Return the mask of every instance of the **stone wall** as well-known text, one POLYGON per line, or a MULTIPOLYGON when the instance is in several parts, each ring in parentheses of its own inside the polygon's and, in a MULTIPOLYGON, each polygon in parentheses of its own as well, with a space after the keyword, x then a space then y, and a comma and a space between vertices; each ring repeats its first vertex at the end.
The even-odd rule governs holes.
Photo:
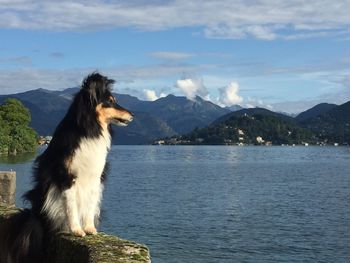
POLYGON ((16 172, 12 171, 8 172, 1 172, 0 170, 0 205, 11 206, 15 205, 15 201, 16 181, 16 172))
MULTIPOLYGON (((99 233, 96 235, 83 237, 83 238, 74 237, 70 235, 58 234, 54 237, 49 245, 50 250, 49 253, 50 257, 46 262, 59 263, 63 262, 68 263, 151 263, 148 247, 131 241, 121 239, 115 236, 104 234, 106 233, 99 233)), ((0 228, 9 219, 12 214, 19 212, 19 209, 14 206, 15 202, 15 192, 16 172, 0 172, 0 228)))

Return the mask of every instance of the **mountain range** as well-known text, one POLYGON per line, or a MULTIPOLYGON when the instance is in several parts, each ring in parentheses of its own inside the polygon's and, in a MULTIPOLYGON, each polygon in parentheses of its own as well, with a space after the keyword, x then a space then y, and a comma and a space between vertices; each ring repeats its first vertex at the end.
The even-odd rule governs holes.
MULTIPOLYGON (((268 118, 261 118, 263 122, 276 123, 270 125, 286 125, 290 127, 297 127, 311 131, 314 136, 321 140, 333 142, 350 142, 350 102, 340 105, 322 103, 293 117, 261 108, 242 109, 238 104, 226 109, 197 96, 191 101, 185 97, 170 95, 154 101, 144 101, 126 94, 114 94, 119 104, 134 113, 135 119, 126 127, 113 127, 115 134, 113 144, 148 144, 157 139, 188 134, 195 129, 218 126, 225 122, 247 116, 268 116, 268 118)), ((30 111, 32 116, 31 127, 35 129, 39 135, 52 135, 55 128, 66 112, 75 93, 78 92, 79 88, 69 88, 62 91, 51 91, 43 89, 38 89, 16 94, 0 95, 0 104, 7 98, 18 98, 30 111)))
MULTIPOLYGON (((185 133, 190 131, 197 127, 205 127, 222 115, 227 114, 230 110, 216 105, 197 96, 194 100, 190 100, 185 97, 179 97, 172 95, 153 101, 142 101, 135 97, 124 94, 114 94, 119 104, 129 110, 135 115, 134 120, 126 127, 113 127, 115 134, 113 144, 147 144, 158 138, 171 136, 185 133)), ((30 111, 32 116, 31 127, 35 129, 39 135, 52 135, 56 126, 65 114, 75 93, 80 89, 77 88, 71 88, 61 91, 51 91, 43 89, 38 89, 16 94, 4 95, 0 95, 0 104, 7 98, 15 98, 20 100, 30 111)))
POLYGON ((350 145, 350 101, 341 105, 330 104, 324 103, 317 105, 312 108, 293 117, 278 113, 262 108, 256 108, 242 109, 227 114, 220 117, 208 126, 201 129, 196 129, 189 133, 163 140, 165 144, 264 144, 266 143, 271 144, 318 144, 322 145, 329 144, 339 144, 350 145))

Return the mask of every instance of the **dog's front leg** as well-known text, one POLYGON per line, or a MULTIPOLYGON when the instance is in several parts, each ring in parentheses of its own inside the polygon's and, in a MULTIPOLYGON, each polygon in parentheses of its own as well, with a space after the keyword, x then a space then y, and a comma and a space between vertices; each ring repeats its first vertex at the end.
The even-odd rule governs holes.
POLYGON ((70 231, 73 235, 82 237, 86 235, 81 226, 78 210, 77 202, 76 197, 76 186, 74 185, 68 189, 64 192, 66 204, 66 212, 68 223, 69 229, 70 231))
POLYGON ((84 230, 86 234, 90 234, 93 235, 97 234, 97 230, 95 226, 93 216, 89 216, 85 221, 84 226, 84 230))
POLYGON ((100 186, 95 188, 91 193, 89 202, 86 207, 87 208, 86 213, 84 213, 83 221, 83 225, 85 233, 88 234, 97 234, 97 231, 95 225, 95 220, 98 220, 99 215, 100 211, 100 205, 103 187, 101 183, 100 186))
POLYGON ((95 219, 95 214, 96 208, 94 204, 91 204, 89 207, 90 211, 87 214, 83 220, 84 230, 86 234, 90 234, 94 235, 97 234, 97 230, 94 223, 95 219))

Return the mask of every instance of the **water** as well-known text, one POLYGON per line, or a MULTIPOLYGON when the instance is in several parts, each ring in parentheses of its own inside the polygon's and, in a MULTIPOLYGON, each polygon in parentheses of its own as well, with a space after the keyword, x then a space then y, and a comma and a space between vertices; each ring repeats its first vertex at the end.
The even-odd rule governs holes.
MULTIPOLYGON (((350 262, 350 148, 344 147, 236 147, 214 146, 113 146, 109 156, 111 168, 104 195, 102 218, 100 229, 124 238, 147 244, 150 248, 153 263, 270 262, 350 262)), ((0 170, 15 169, 18 173, 18 194, 29 188, 30 161, 19 164, 0 164, 0 170)), ((21 205, 19 197, 16 202, 21 205)))

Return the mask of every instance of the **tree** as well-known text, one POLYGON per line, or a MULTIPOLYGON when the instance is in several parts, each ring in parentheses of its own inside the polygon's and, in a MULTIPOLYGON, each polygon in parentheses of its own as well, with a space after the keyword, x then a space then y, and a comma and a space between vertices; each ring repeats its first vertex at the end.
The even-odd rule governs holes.
POLYGON ((15 154, 25 152, 31 152, 35 151, 37 144, 37 134, 33 129, 29 127, 31 116, 29 110, 23 106, 23 105, 19 100, 15 99, 7 99, 4 104, 0 105, 0 153, 7 154, 15 154))

